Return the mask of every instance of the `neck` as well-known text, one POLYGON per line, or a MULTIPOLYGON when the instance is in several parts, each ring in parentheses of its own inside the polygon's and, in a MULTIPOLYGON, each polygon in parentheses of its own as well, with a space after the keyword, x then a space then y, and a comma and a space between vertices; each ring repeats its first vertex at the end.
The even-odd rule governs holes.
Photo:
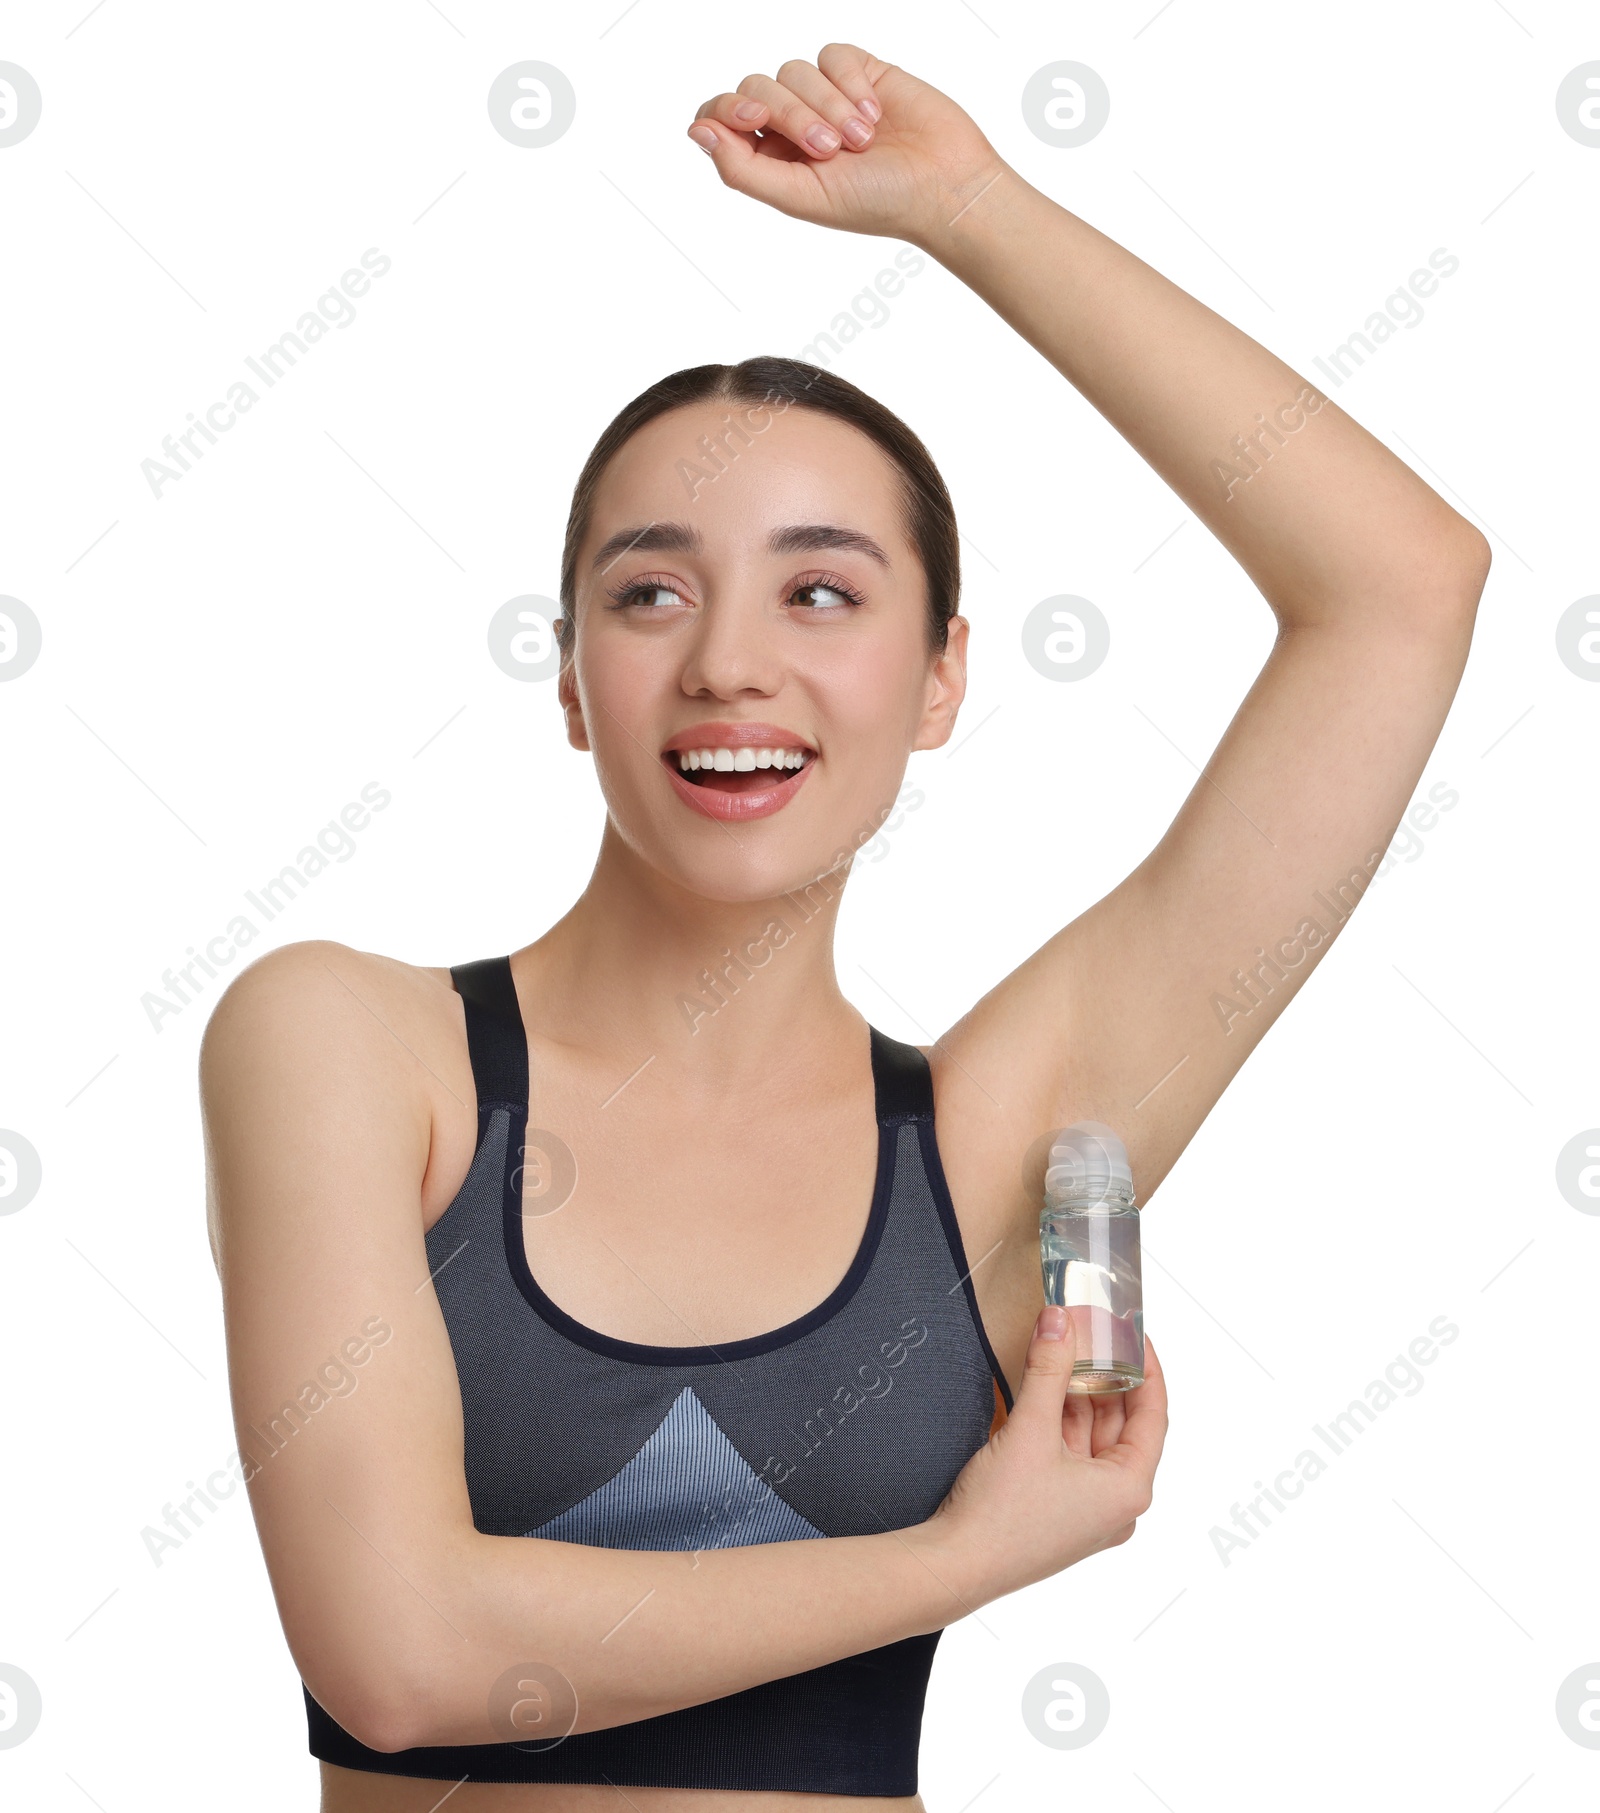
POLYGON ((797 1057, 860 1040, 861 1015, 841 995, 834 969, 832 940, 847 869, 842 868, 768 899, 723 903, 691 892, 644 863, 607 822, 594 872, 576 904, 545 935, 516 955, 515 968, 530 984, 525 992, 531 1024, 556 1041, 626 1056, 637 1050, 659 1052, 680 1068, 707 1078, 744 1078, 788 1069, 797 1057))

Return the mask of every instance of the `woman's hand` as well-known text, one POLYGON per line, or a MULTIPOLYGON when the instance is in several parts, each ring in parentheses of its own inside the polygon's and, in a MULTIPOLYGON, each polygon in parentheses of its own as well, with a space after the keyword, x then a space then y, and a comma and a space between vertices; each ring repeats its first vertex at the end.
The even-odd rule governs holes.
POLYGON ((974 1604, 983 1603, 1044 1579, 1103 1549, 1127 1541, 1137 1518, 1148 1509, 1167 1428, 1167 1402, 1162 1371, 1152 1344, 1145 1339, 1145 1383, 1130 1391, 1093 1396, 1066 1391, 1076 1354, 1071 1322, 1059 1307, 1047 1306, 1041 1313, 1027 1357, 1024 1377, 1010 1416, 962 1470, 939 1509, 919 1530, 974 1604), (1051 1320, 1067 1324, 1059 1338, 1046 1337, 1051 1320))
POLYGON ((970 117, 942 92, 854 45, 833 43, 820 50, 816 64, 797 59, 784 63, 776 78, 748 75, 735 90, 703 103, 688 134, 710 152, 725 185, 799 219, 858 233, 903 238, 919 244, 973 200, 1006 166, 970 117))

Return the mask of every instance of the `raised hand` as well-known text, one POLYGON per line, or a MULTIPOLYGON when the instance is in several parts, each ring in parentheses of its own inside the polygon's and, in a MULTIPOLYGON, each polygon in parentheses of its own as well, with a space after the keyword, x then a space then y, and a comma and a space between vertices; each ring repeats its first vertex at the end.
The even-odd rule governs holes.
POLYGON ((938 90, 855 45, 836 43, 823 47, 815 64, 794 58, 780 67, 776 79, 756 74, 702 104, 688 134, 710 152, 725 185, 801 220, 854 232, 925 242, 1007 166, 963 109, 938 90))

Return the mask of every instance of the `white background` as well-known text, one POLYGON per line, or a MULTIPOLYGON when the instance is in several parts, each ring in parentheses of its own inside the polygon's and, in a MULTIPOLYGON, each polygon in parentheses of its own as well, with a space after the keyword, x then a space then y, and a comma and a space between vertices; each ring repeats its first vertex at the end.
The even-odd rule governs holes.
MULTIPOLYGON (((900 248, 801 225, 726 192, 683 131, 702 98, 847 36, 954 95, 1023 174, 1309 374, 1441 246, 1461 267, 1333 396, 1486 530, 1496 555, 1463 688, 1424 777, 1460 800, 1374 888, 1337 949, 1230 1089, 1146 1213, 1146 1317, 1168 1367, 1174 1419, 1153 1507, 1134 1540, 947 1631, 931 1685, 921 1770, 930 1812, 1274 1806, 1568 1809, 1595 1804, 1600 1759, 1557 1725, 1557 1686, 1600 1655, 1594 1568, 1594 1293, 1600 1225, 1556 1190, 1557 1151, 1600 1118, 1593 1044, 1596 686, 1556 659, 1555 619, 1599 583, 1593 534, 1597 150, 1560 130, 1557 83, 1600 52, 1600 17, 1576 0, 1309 3, 967 4, 534 8, 478 0, 263 6, 11 3, 0 47, 43 91, 39 128, 0 156, 4 401, 0 585, 41 619, 43 656, 0 695, 7 865, 0 1120, 40 1150, 43 1188, 0 1226, 8 1455, 0 1657, 40 1683, 44 1722, 0 1763, 0 1795, 27 1809, 313 1805, 301 1701, 242 1491, 156 1567, 141 1533, 233 1450, 218 1287, 205 1237, 195 1053, 218 988, 153 1029, 140 1000, 373 780, 393 801, 255 945, 322 937, 432 965, 524 944, 564 911, 589 874, 603 815, 589 760, 564 744, 552 684, 518 684, 488 659, 486 622, 515 593, 554 595, 570 487, 595 434, 627 399, 671 369, 803 348, 900 248), (140 468, 372 247, 393 269, 192 471, 154 498, 140 468), (1460 1335, 1283 1516, 1224 1567, 1210 1535, 1441 1315, 1460 1335), (1054 150, 1026 129, 1018 100, 1030 74, 1063 57, 1089 63, 1110 86, 1111 121, 1089 145, 1054 150), (553 62, 578 92, 574 127, 546 149, 516 149, 489 127, 488 84, 522 58, 553 62), (1107 1684, 1110 1723, 1082 1749, 1045 1748, 1019 1713, 1029 1679, 1069 1661, 1107 1684)), ((834 364, 927 439, 963 523, 973 686, 953 748, 912 758, 926 800, 850 888, 837 954, 845 989, 885 1032, 925 1044, 1045 937, 1112 887, 1161 835, 1270 646, 1271 614, 1228 557, 1094 410, 982 304, 932 262, 834 364), (1051 684, 1024 662, 1017 628, 1034 603, 1060 591, 1094 599, 1113 628, 1106 664, 1080 684, 1051 684)))

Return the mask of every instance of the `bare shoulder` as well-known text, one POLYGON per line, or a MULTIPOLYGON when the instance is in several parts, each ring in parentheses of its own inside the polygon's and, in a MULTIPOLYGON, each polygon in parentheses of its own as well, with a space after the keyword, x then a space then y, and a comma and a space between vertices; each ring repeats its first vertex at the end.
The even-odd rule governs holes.
POLYGON ((436 1118, 471 1092, 459 1002, 445 970, 428 969, 331 941, 309 940, 286 945, 262 956, 233 979, 211 1013, 201 1045, 199 1079, 209 1178, 214 1252, 222 1215, 256 1199, 250 1190, 218 1191, 218 1178, 273 1171, 287 1178, 326 1165, 336 1146, 382 1153, 419 1179, 426 1173, 436 1118))
POLYGON ((455 997, 446 970, 422 967, 322 939, 287 944, 258 958, 232 980, 212 1012, 201 1045, 201 1081, 223 1082, 241 1068, 251 1072, 285 1058, 315 1062, 385 1053, 382 1069, 393 1067, 413 1034, 432 1045, 440 1028, 449 1026, 455 997))

